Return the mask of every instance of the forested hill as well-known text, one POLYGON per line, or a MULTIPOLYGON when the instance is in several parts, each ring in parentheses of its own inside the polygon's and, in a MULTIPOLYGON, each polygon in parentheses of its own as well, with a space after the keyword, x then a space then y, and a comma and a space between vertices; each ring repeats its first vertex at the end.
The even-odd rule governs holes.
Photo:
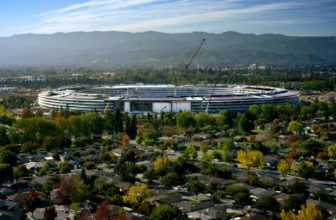
POLYGON ((253 63, 262 64, 273 64, 277 65, 288 64, 336 64, 336 37, 295 37, 271 34, 258 35, 250 34, 242 34, 235 32, 227 32, 219 34, 204 33, 200 32, 180 34, 170 34, 154 32, 133 33, 121 32, 76 32, 72 33, 59 33, 48 35, 27 34, 0 38, 0 66, 31 66, 48 65, 119 68, 144 67, 157 67, 180 66, 182 60, 188 60, 195 49, 203 38, 207 39, 194 62, 194 66, 214 67, 226 65, 245 65, 253 63))

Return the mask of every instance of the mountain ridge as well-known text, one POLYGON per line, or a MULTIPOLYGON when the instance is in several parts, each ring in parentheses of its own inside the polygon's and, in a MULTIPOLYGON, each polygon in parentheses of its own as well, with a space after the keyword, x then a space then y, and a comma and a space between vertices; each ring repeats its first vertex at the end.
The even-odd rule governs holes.
POLYGON ((219 34, 202 32, 184 33, 168 33, 149 31, 136 33, 112 31, 105 32, 101 31, 93 32, 80 32, 45 34, 32 34, 14 35, 10 37, 0 37, 0 66, 37 66, 41 65, 62 66, 104 67, 111 68, 150 67, 162 67, 179 66, 182 60, 188 60, 202 39, 207 38, 194 62, 193 66, 215 67, 229 65, 247 65, 253 63, 269 65, 306 64, 336 64, 336 37, 311 37, 289 36, 278 34, 244 34, 232 31, 224 32, 219 34))

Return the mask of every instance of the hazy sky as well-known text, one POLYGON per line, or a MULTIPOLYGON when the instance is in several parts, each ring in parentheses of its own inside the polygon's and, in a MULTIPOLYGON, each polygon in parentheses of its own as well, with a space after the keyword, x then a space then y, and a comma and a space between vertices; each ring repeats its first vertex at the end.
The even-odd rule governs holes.
POLYGON ((236 31, 246 33, 277 33, 290 35, 319 36, 336 36, 336 0, 216 0, 0 0, 0 36, 6 36, 23 33, 44 33, 86 31, 105 31, 114 30, 118 31, 139 32, 151 30, 171 33, 201 31, 219 33, 227 31, 236 31))

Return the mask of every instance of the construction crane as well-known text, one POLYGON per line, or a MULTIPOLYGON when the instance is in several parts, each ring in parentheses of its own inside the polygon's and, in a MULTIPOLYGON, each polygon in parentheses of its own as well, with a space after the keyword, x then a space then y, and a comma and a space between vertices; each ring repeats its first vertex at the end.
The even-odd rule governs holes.
POLYGON ((201 43, 199 44, 197 48, 188 62, 186 62, 182 61, 182 62, 184 66, 185 77, 186 76, 187 76, 190 66, 198 53, 204 43, 206 39, 202 39, 201 43))

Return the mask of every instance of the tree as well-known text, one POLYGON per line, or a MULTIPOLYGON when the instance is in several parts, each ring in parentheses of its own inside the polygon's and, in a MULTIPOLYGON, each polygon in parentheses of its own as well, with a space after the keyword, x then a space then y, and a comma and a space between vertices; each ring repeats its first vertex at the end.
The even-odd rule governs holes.
POLYGON ((38 193, 34 191, 31 191, 24 195, 23 200, 23 204, 26 209, 33 213, 34 211, 40 203, 41 201, 38 193))
POLYGON ((167 155, 163 155, 161 158, 161 156, 157 157, 154 161, 154 169, 156 173, 162 173, 162 171, 164 171, 170 163, 170 161, 167 155))
POLYGON ((62 176, 59 183, 59 188, 57 192, 57 196, 61 199, 63 203, 67 205, 69 210, 69 205, 73 202, 83 202, 86 196, 86 187, 82 180, 79 179, 71 176, 62 176))
POLYGON ((236 193, 233 198, 234 198, 236 204, 241 205, 239 206, 244 207, 246 205, 250 204, 252 199, 251 200, 250 195, 248 191, 246 190, 244 190, 244 191, 236 193))
POLYGON ((164 205, 159 205, 156 207, 155 207, 150 216, 150 219, 155 220, 159 220, 178 219, 183 219, 183 217, 182 213, 178 208, 167 204, 162 204, 164 205))
POLYGON ((177 113, 176 120, 178 126, 182 128, 186 128, 191 127, 196 125, 196 121, 192 112, 188 111, 183 112, 177 113))
POLYGON ((201 183, 197 177, 193 178, 190 178, 187 185, 188 191, 189 191, 195 194, 197 199, 197 194, 198 194, 204 190, 205 189, 205 185, 201 183))
POLYGON ((53 220, 57 217, 57 213, 55 207, 52 206, 50 207, 45 208, 44 217, 45 220, 53 220))
POLYGON ((232 127, 234 124, 234 120, 235 120, 237 116, 236 112, 232 111, 224 110, 222 110, 219 112, 218 119, 216 120, 219 127, 225 129, 232 127))
POLYGON ((249 168, 254 167, 263 168, 264 166, 264 160, 263 155, 260 151, 252 150, 239 150, 237 154, 237 158, 239 162, 240 163, 248 167, 249 168))
POLYGON ((295 213, 291 211, 287 212, 286 213, 283 209, 280 215, 282 220, 323 220, 323 216, 321 211, 314 205, 316 204, 309 204, 306 206, 302 205, 301 208, 301 209, 298 215, 295 215, 295 213))
POLYGON ((130 124, 130 133, 129 135, 131 139, 134 139, 136 137, 137 133, 137 119, 135 114, 132 114, 130 124))
POLYGON ((290 172, 291 167, 291 163, 286 160, 282 159, 278 165, 278 168, 277 166, 279 173, 280 171, 282 175, 285 176, 290 172))
POLYGON ((295 121, 291 121, 288 126, 287 129, 288 131, 293 132, 297 134, 301 134, 303 130, 303 125, 300 123, 295 121))
POLYGON ((147 185, 142 183, 138 183, 140 184, 135 184, 130 187, 126 195, 123 196, 123 200, 125 204, 126 203, 133 205, 137 205, 141 203, 140 202, 151 194, 151 192, 147 185))
POLYGON ((8 150, 6 150, 1 153, 0 154, 0 163, 10 164, 11 166, 15 166, 17 161, 17 159, 16 155, 12 152, 8 150))
POLYGON ((128 134, 123 134, 121 138, 121 142, 122 142, 124 146, 128 146, 129 142, 130 142, 130 138, 128 134))
POLYGON ((302 177, 308 179, 306 178, 312 177, 315 173, 315 168, 312 162, 308 161, 305 161, 301 162, 298 168, 298 175, 302 177))
POLYGON ((70 171, 72 167, 70 163, 67 161, 62 161, 58 163, 58 166, 61 173, 66 173, 70 171))
POLYGON ((255 202, 254 207, 256 207, 258 209, 266 211, 270 210, 271 211, 278 211, 279 209, 279 204, 275 198, 272 196, 266 195, 261 197, 255 202))
POLYGON ((160 132, 152 128, 148 129, 147 129, 143 131, 144 144, 147 145, 154 145, 157 141, 160 135, 160 132))
POLYGON ((126 112, 124 117, 125 119, 125 132, 129 137, 131 135, 131 131, 130 118, 126 112))
POLYGON ((333 145, 328 146, 328 156, 332 158, 335 158, 336 156, 336 144, 331 144, 333 145))
POLYGON ((282 210, 280 214, 281 220, 297 220, 297 218, 294 212, 291 211, 287 212, 284 210, 282 210))
POLYGON ((18 165, 15 169, 13 174, 15 179, 17 179, 21 177, 27 176, 29 172, 25 166, 26 165, 18 165))
POLYGON ((107 220, 109 219, 109 215, 110 211, 108 202, 105 199, 97 208, 95 215, 95 218, 93 219, 100 220, 107 220))
POLYGON ((5 127, 0 126, 0 146, 3 146, 9 144, 9 139, 7 135, 7 131, 5 127))
POLYGON ((2 163, 0 163, 0 184, 1 184, 5 181, 7 180, 10 181, 13 179, 13 170, 10 164, 2 163))
POLYGON ((115 135, 116 133, 120 133, 123 132, 123 118, 121 112, 119 108, 118 107, 114 115, 114 131, 115 135))
POLYGON ((238 129, 241 133, 245 134, 250 132, 254 127, 253 123, 249 120, 243 115, 244 116, 239 117, 238 122, 238 129))

